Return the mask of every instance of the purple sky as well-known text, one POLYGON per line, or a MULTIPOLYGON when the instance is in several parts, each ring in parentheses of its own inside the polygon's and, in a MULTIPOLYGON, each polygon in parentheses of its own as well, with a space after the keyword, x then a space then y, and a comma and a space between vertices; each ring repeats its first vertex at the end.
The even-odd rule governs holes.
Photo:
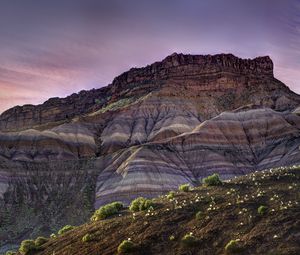
POLYGON ((0 5, 0 112, 15 105, 34 104, 41 103, 51 97, 64 96, 81 90, 104 86, 111 82, 114 77, 132 67, 143 66, 162 59, 173 52, 199 54, 232 53, 240 57, 249 58, 268 54, 273 60, 275 65, 275 76, 284 82, 293 90, 300 93, 300 0, 209 0, 205 1, 193 0, 111 0, 107 1, 95 0, 53 0, 49 1, 35 0, 1 0, 0 5))

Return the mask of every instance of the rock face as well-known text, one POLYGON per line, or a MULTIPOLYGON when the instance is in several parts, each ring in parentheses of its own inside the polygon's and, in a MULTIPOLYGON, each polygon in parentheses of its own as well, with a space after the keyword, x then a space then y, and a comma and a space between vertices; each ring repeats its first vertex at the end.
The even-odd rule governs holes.
POLYGON ((127 202, 137 196, 154 196, 176 188, 183 183, 199 184, 202 178, 215 172, 226 178, 272 167, 299 163, 300 159, 300 116, 296 114, 300 101, 300 96, 291 91, 273 76, 273 63, 269 57, 261 57, 250 60, 240 59, 230 54, 222 54, 213 56, 173 54, 161 61, 143 68, 134 68, 117 77, 109 86, 100 89, 80 92, 63 99, 50 99, 42 105, 17 107, 8 110, 0 116, 0 218, 0 225, 4 227, 0 231, 0 240, 6 241, 55 231, 63 224, 79 224, 88 218, 93 208, 112 200, 120 200, 127 202), (25 228, 28 217, 32 219, 31 224, 25 228), (12 209, 16 212, 13 216, 9 213, 12 209))

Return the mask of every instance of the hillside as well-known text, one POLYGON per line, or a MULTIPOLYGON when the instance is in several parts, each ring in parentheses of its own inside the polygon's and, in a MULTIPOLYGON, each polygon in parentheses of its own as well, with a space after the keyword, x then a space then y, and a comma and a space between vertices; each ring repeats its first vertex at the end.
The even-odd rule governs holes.
POLYGON ((58 254, 62 255, 73 254, 89 255, 94 254, 116 254, 118 245, 124 240, 130 239, 134 245, 134 249, 129 254, 231 254, 266 254, 295 255, 300 253, 300 188, 300 168, 296 167, 272 169, 254 173, 227 181, 218 186, 199 186, 188 192, 176 191, 172 199, 165 196, 153 199, 154 205, 154 210, 133 213, 127 209, 121 210, 119 214, 108 219, 85 224, 56 237, 51 238, 36 251, 31 254, 38 255, 47 255, 58 254), (236 253, 225 251, 226 244, 231 240, 237 240, 240 251, 236 253), (194 238, 190 244, 183 243, 182 238, 190 232, 194 238), (81 239, 87 234, 93 235, 92 240, 85 242, 81 239), (259 212, 258 208, 263 205, 268 208, 265 212, 259 212), (203 212, 200 216, 196 217, 196 212, 203 212))

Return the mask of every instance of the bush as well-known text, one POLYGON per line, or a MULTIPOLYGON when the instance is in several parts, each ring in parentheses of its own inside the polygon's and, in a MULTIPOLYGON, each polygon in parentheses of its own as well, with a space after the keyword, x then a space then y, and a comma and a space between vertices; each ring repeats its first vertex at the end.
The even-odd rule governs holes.
POLYGON ((65 226, 57 232, 59 233, 57 234, 61 235, 75 228, 76 227, 69 225, 67 225, 65 226))
POLYGON ((266 213, 268 209, 266 206, 261 205, 261 207, 260 205, 257 211, 258 211, 258 214, 262 215, 266 214, 266 213))
POLYGON ((175 196, 175 192, 174 191, 170 191, 167 196, 168 199, 173 199, 175 196))
POLYGON ((21 254, 27 255, 31 253, 36 250, 37 246, 36 248, 35 241, 33 240, 23 240, 21 243, 19 250, 21 254))
POLYGON ((198 211, 200 212, 197 212, 195 218, 196 216, 196 220, 200 221, 201 220, 204 218, 204 213, 202 211, 198 211))
POLYGON ((133 251, 134 249, 134 243, 132 241, 128 240, 124 240, 118 247, 118 253, 129 253, 133 251))
POLYGON ((139 211, 143 211, 149 209, 154 206, 153 202, 149 199, 143 198, 144 197, 139 197, 132 201, 129 207, 129 210, 135 212, 139 211))
POLYGON ((209 176, 203 179, 203 183, 207 185, 208 186, 215 186, 222 185, 222 182, 218 174, 215 173, 215 174, 209 176))
POLYGON ((94 236, 88 233, 82 237, 82 242, 89 242, 93 240, 94 238, 94 236))
POLYGON ((192 233, 186 235, 182 238, 181 242, 183 246, 189 248, 187 247, 192 247, 196 245, 198 240, 191 234, 192 233))
POLYGON ((179 186, 179 190, 181 191, 188 192, 190 191, 190 185, 188 184, 183 184, 179 186))
POLYGON ((35 245, 38 247, 46 243, 47 241, 48 243, 48 239, 44 237, 37 237, 35 241, 35 245))
POLYGON ((108 217, 118 213, 123 207, 123 204, 120 202, 114 202, 109 204, 108 204, 101 207, 97 210, 96 210, 94 214, 91 218, 92 221, 96 221, 108 218, 108 217))
POLYGON ((235 254, 239 253, 243 250, 241 245, 239 239, 235 240, 232 240, 228 243, 227 244, 225 247, 226 254, 235 254))

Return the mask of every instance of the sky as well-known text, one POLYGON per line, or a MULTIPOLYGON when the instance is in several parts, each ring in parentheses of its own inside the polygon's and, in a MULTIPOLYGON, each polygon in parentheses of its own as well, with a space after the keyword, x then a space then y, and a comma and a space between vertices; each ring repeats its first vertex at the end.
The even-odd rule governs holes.
POLYGON ((276 77, 296 92, 300 94, 300 0, 159 0, 55 0, 0 0, 0 113, 14 105, 39 104, 51 97, 63 97, 84 89, 98 88, 110 84, 114 77, 133 67, 140 67, 161 60, 172 53, 203 54, 232 53, 243 58, 251 58, 268 55, 272 58, 275 66, 274 72, 276 77))

